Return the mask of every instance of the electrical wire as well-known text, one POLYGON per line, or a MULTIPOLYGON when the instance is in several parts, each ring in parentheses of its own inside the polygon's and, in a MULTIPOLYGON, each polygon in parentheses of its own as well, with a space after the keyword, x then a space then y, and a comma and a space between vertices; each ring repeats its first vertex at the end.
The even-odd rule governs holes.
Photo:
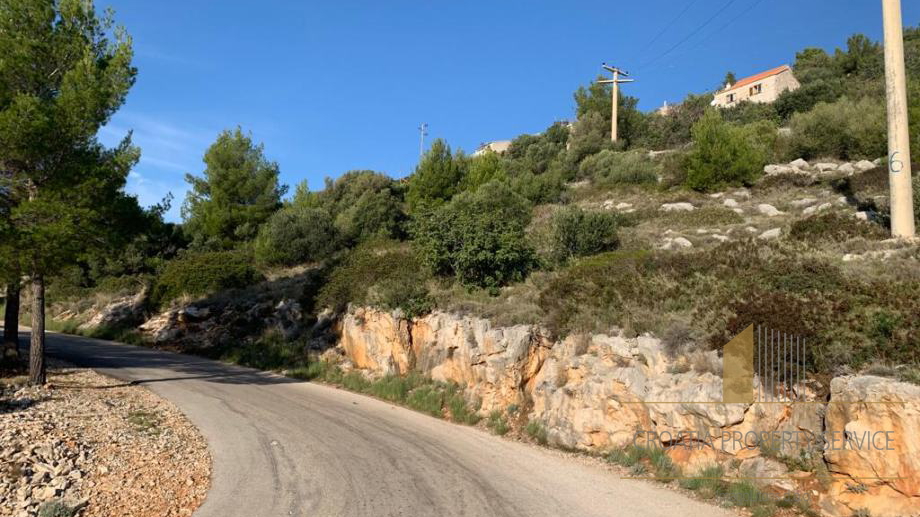
POLYGON ((698 0, 691 0, 681 12, 667 23, 652 39, 652 40, 643 47, 638 57, 642 57, 660 38, 666 31, 672 27, 675 22, 686 14, 689 10, 698 0))
POLYGON ((650 61, 648 61, 639 66, 639 69, 642 69, 653 64, 670 53, 691 38, 700 32, 738 0, 730 0, 724 5, 702 24, 693 31, 664 52, 660 54, 650 61))

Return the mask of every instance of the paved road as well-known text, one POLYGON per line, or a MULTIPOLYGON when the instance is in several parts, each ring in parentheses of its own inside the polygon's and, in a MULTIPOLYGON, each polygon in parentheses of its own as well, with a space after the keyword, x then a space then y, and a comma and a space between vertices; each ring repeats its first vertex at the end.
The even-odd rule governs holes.
POLYGON ((49 354, 123 380, 139 383, 172 401, 199 427, 210 446, 214 464, 212 486, 198 517, 353 516, 629 516, 706 517, 731 514, 650 483, 620 479, 602 468, 550 451, 496 437, 475 429, 452 424, 370 398, 316 384, 301 382, 198 358, 86 338, 49 334, 49 354))

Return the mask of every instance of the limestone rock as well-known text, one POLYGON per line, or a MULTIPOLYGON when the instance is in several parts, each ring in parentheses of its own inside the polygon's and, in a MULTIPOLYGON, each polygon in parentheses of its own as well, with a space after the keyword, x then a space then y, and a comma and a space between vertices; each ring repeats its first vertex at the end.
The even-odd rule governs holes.
POLYGON ((758 237, 758 239, 765 240, 771 240, 780 237, 781 233, 781 228, 774 228, 765 231, 761 233, 758 237))
POLYGON ((853 166, 856 170, 860 172, 864 172, 872 169, 877 166, 872 162, 867 160, 862 160, 853 164, 853 166))
POLYGON ((687 239, 683 237, 677 237, 671 238, 669 237, 664 239, 660 248, 666 250, 676 250, 689 248, 693 246, 692 242, 687 239))
POLYGON ((792 201, 790 204, 792 206, 798 208, 811 205, 817 202, 817 199, 808 197, 810 198, 804 198, 792 201))
POLYGON ((861 493, 848 492, 844 483, 835 483, 830 494, 837 502, 851 509, 866 508, 875 516, 908 515, 917 512, 917 502, 920 495, 920 444, 916 439, 920 430, 920 386, 873 376, 850 376, 834 378, 831 382, 831 396, 826 418, 826 440, 830 441, 836 432, 838 441, 844 431, 856 440, 863 440, 867 435, 875 437, 874 446, 863 445, 844 449, 839 443, 826 449, 824 456, 832 473, 857 478, 893 478, 889 479, 863 479, 866 490, 861 493))
POLYGON ((835 163, 826 162, 816 163, 815 166, 819 172, 824 173, 832 172, 837 171, 839 166, 835 163))
POLYGON ((794 168, 786 165, 774 164, 769 164, 764 167, 764 173, 769 176, 775 175, 792 174, 798 172, 794 168))
POLYGON ((686 202, 677 202, 675 203, 668 203, 662 204, 659 210, 667 212, 676 211, 692 211, 696 209, 696 207, 690 203, 686 202))
POLYGON ((789 163, 789 166, 795 169, 801 170, 803 171, 808 169, 812 166, 805 160, 800 158, 789 163))
POLYGON ((804 209, 802 214, 809 215, 822 211, 826 210, 832 207, 831 203, 823 203, 816 206, 810 206, 804 209))
POLYGON ((758 204, 757 208, 760 213, 769 217, 773 217, 777 216, 785 214, 772 205, 768 204, 758 204))
POLYGON ((838 167, 837 171, 843 173, 847 175, 852 175, 856 172, 856 168, 850 163, 844 163, 838 167))
POLYGON ((723 201, 723 205, 730 208, 734 208, 739 206, 739 203, 735 200, 731 198, 728 198, 723 201))

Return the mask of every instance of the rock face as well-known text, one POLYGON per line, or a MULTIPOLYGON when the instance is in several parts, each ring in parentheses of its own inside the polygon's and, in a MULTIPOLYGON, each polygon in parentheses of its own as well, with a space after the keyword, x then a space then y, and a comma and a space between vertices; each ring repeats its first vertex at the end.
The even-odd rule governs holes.
POLYGON ((411 322, 398 311, 391 313, 368 309, 357 309, 343 318, 340 345, 355 367, 369 370, 376 374, 404 374, 415 369, 437 380, 457 383, 467 389, 467 393, 479 399, 484 412, 505 408, 511 404, 520 404, 524 385, 536 374, 548 352, 550 342, 537 327, 522 325, 505 328, 493 328, 488 320, 476 318, 460 318, 437 312, 411 322))
POLYGON ((824 455, 830 471, 837 475, 854 479, 851 483, 838 482, 832 487, 830 496, 834 501, 833 505, 839 514, 865 507, 875 516, 915 515, 920 509, 920 437, 920 386, 913 385, 875 376, 836 377, 831 383, 831 397, 826 416, 826 440, 830 443, 833 438, 841 439, 841 433, 846 432, 854 439, 845 450, 841 443, 827 448, 824 455), (863 490, 847 488, 862 483, 863 490), (867 437, 872 438, 871 443, 864 442, 867 437), (863 445, 852 445, 861 441, 863 445))
POLYGON ((103 327, 108 327, 139 320, 142 316, 142 310, 144 301, 146 297, 146 290, 142 290, 135 295, 125 296, 114 300, 92 314, 89 319, 78 327, 82 330, 103 327))
MULTIPOLYGON (((551 444, 586 450, 599 450, 631 443, 639 429, 667 435, 704 430, 712 436, 755 425, 765 425, 774 431, 795 412, 773 404, 774 410, 748 411, 749 406, 741 404, 712 404, 722 399, 720 361, 715 352, 702 352, 696 363, 709 365, 707 372, 679 366, 664 353, 660 341, 650 337, 629 338, 604 335, 574 335, 554 343, 540 327, 525 325, 501 328, 493 327, 488 320, 438 312, 410 321, 400 313, 358 308, 343 317, 339 346, 352 367, 364 369, 374 375, 401 374, 416 371, 440 381, 456 383, 466 388, 468 395, 481 401, 480 414, 514 405, 531 405, 530 417, 545 423, 551 444)), ((740 451, 724 449, 717 452, 730 457, 740 451)), ((818 431, 820 422, 811 422, 806 426, 818 431)))
MULTIPOLYGON (((494 327, 487 320, 438 312, 410 321, 401 314, 363 308, 353 310, 342 319, 339 347, 346 361, 375 375, 415 372, 465 387, 469 397, 481 401, 480 414, 515 406, 524 409, 527 418, 544 425, 550 445, 599 452, 635 443, 660 445, 691 444, 695 447, 671 447, 667 454, 689 474, 715 464, 737 464, 739 472, 755 477, 778 478, 762 482, 781 492, 797 486, 782 463, 763 456, 757 447, 740 447, 724 436, 746 436, 748 432, 793 433, 815 440, 831 429, 858 431, 864 429, 895 430, 898 450, 876 455, 827 450, 824 457, 834 474, 849 478, 894 476, 905 479, 868 483, 865 492, 849 490, 845 483, 836 482, 821 504, 832 515, 849 515, 857 508, 868 507, 874 515, 908 515, 920 505, 920 442, 911 439, 920 432, 920 387, 874 377, 838 378, 831 384, 831 401, 826 412, 812 404, 722 404, 721 359, 713 352, 695 352, 692 369, 687 358, 671 359, 658 339, 647 336, 634 338, 606 335, 571 335, 555 342, 537 326, 494 327), (901 405, 834 404, 840 400, 876 400, 897 402, 901 405)), ((811 450, 804 444, 782 452, 792 458, 811 450)))

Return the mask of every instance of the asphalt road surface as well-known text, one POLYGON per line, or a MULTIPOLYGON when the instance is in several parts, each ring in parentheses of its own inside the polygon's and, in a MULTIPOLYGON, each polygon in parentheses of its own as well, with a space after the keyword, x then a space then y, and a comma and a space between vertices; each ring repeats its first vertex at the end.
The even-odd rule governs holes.
POLYGON ((321 385, 293 380, 199 358, 86 338, 48 334, 49 354, 122 380, 142 384, 177 405, 201 431, 209 444, 213 460, 212 486, 196 517, 357 516, 543 516, 551 517, 610 516, 708 517, 733 514, 645 481, 626 480, 596 464, 419 414, 378 400, 321 385))

